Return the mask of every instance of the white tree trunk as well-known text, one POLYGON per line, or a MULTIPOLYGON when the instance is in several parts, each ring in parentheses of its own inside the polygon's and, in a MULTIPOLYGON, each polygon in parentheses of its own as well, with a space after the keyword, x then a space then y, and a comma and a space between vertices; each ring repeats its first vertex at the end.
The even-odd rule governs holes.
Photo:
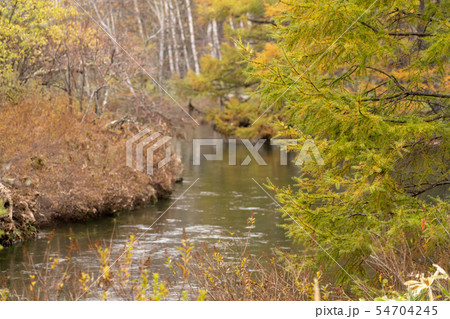
POLYGON ((161 81, 163 77, 164 57, 165 36, 165 24, 164 9, 163 5, 162 0, 160 0, 160 7, 157 14, 160 22, 160 30, 161 28, 160 35, 160 43, 159 64, 159 77, 160 81, 161 81))
POLYGON ((179 1, 175 0, 176 10, 177 17, 178 23, 180 30, 181 42, 182 42, 184 58, 185 58, 186 69, 188 72, 191 68, 190 66, 188 52, 186 42, 184 27, 181 18, 178 2, 179 1))
POLYGON ((143 42, 145 42, 145 36, 144 31, 141 14, 139 9, 138 2, 137 0, 133 0, 135 13, 136 13, 136 17, 138 26, 139 33, 143 42))
POLYGON ((219 38, 218 27, 216 19, 213 19, 212 22, 212 27, 213 41, 213 45, 215 52, 216 58, 221 59, 220 41, 219 38))
MULTIPOLYGON (((172 47, 171 43, 168 42, 167 45, 168 49, 169 63, 170 74, 174 72, 174 63, 172 47)), ((166 0, 164 3, 165 17, 167 19, 165 19, 168 23, 168 24, 170 28, 170 23, 169 8, 166 0)))
POLYGON ((210 47, 211 52, 211 56, 215 58, 217 58, 215 55, 214 40, 212 34, 212 23, 210 22, 208 22, 207 29, 207 46, 210 47))
POLYGON ((229 17, 229 23, 232 30, 235 31, 235 29, 233 19, 232 17, 229 17))
POLYGON ((179 61, 179 51, 176 34, 176 20, 174 11, 174 7, 172 1, 170 0, 169 5, 169 11, 171 30, 172 36, 172 40, 174 55, 175 60, 174 61, 175 71, 179 76, 180 74, 179 61))
POLYGON ((104 112, 108 101, 109 93, 109 86, 106 86, 105 91, 104 97, 102 105, 102 110, 101 108, 100 116, 102 116, 104 112))
POLYGON ((112 33, 115 38, 117 38, 116 33, 115 20, 114 15, 114 11, 111 6, 109 6, 110 14, 111 27, 112 33))
POLYGON ((187 8, 188 19, 190 34, 191 45, 193 58, 194 62, 194 69, 196 74, 200 74, 200 67, 199 65, 197 53, 195 41, 195 37, 193 21, 191 6, 190 0, 185 0, 187 8))
MULTIPOLYGON (((234 24, 233 19, 230 15, 229 19, 229 23, 232 31, 235 31, 236 30, 234 24)), ((237 48, 238 46, 236 42, 234 42, 234 46, 237 48)))

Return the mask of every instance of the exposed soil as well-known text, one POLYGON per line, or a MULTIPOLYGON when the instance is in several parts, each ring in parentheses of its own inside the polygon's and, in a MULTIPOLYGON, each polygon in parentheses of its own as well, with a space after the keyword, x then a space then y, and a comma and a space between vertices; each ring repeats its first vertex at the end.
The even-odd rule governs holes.
MULTIPOLYGON (((129 210, 170 195, 173 185, 180 177, 182 169, 181 161, 173 153, 171 162, 159 169, 155 169, 152 176, 137 171, 126 166, 126 141, 145 127, 131 122, 116 122, 111 126, 111 121, 88 118, 81 122, 80 116, 74 114, 67 108, 59 108, 54 101, 52 105, 34 105, 30 103, 6 108, 0 109, 0 200, 4 208, 0 212, 0 244, 4 246, 34 235, 39 227, 60 222, 84 221, 104 216, 112 215, 121 210, 129 210)), ((168 131, 163 122, 149 129, 165 134, 168 131)), ((165 157, 165 148, 160 148, 155 154, 155 164, 165 157)))

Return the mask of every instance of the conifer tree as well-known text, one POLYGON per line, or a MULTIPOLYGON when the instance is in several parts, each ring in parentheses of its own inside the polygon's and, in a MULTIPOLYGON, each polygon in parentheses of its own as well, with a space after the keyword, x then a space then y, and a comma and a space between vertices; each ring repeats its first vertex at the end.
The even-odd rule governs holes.
MULTIPOLYGON (((336 266, 333 259, 341 263, 346 272, 360 271, 375 261, 390 256, 411 260, 407 270, 427 267, 433 263, 448 264, 449 244, 449 215, 448 188, 450 183, 449 168, 449 71, 448 62, 450 51, 449 1, 419 0, 375 1, 371 0, 331 1, 286 0, 274 9, 276 13, 274 35, 277 40, 278 55, 266 62, 260 53, 246 49, 251 65, 249 73, 261 81, 259 92, 264 103, 259 113, 282 112, 286 116, 281 128, 281 133, 299 139, 299 146, 292 149, 298 151, 305 139, 313 138, 325 162, 322 167, 312 160, 304 165, 295 187, 283 188, 270 184, 278 193, 277 198, 282 203, 287 222, 285 226, 290 237, 314 246, 319 257, 336 266)), ((342 279, 349 279, 348 275, 341 271, 342 279)))

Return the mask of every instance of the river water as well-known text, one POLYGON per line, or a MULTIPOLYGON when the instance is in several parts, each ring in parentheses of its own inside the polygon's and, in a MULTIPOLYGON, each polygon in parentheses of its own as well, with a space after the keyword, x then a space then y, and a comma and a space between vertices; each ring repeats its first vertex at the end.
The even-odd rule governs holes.
MULTIPOLYGON (((86 223, 65 224, 56 226, 53 240, 48 244, 47 236, 53 229, 43 229, 37 238, 0 251, 0 276, 9 274, 8 287, 19 292, 25 286, 24 281, 28 277, 31 265, 29 257, 33 259, 34 268, 45 267, 44 256, 47 246, 50 245, 56 256, 66 256, 70 233, 77 239, 80 250, 73 255, 72 262, 78 264, 84 269, 98 269, 99 262, 94 250, 87 247, 99 241, 112 244, 113 255, 121 250, 131 234, 135 234, 139 241, 136 258, 142 258, 143 253, 151 258, 152 272, 165 272, 165 249, 172 256, 178 255, 175 247, 180 245, 183 235, 183 227, 190 240, 197 246, 203 242, 213 245, 219 241, 231 238, 231 232, 234 238, 247 236, 247 220, 253 211, 256 222, 249 241, 249 249, 253 254, 270 253, 274 247, 285 250, 298 249, 285 237, 283 229, 278 226, 283 220, 276 204, 255 182, 262 184, 269 178, 277 186, 292 184, 291 177, 297 175, 297 169, 289 160, 287 165, 280 165, 280 148, 264 145, 259 151, 267 165, 258 165, 253 158, 248 166, 228 166, 228 145, 224 143, 224 161, 207 161, 203 158, 201 165, 193 166, 192 138, 222 138, 208 126, 202 126, 189 133, 187 139, 175 141, 174 147, 181 157, 184 164, 183 182, 175 185, 174 191, 170 199, 160 201, 154 205, 129 212, 123 212, 115 217, 99 219, 86 223), (24 247, 28 253, 24 255, 24 247)), ((250 154, 244 145, 237 143, 236 152, 238 165, 250 154)), ((211 153, 215 148, 204 147, 201 153, 211 153)))

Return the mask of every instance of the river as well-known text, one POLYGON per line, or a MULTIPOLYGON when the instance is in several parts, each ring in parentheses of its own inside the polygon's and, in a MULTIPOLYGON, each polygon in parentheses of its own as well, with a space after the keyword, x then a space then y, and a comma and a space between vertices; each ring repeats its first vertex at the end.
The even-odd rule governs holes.
MULTIPOLYGON (((234 238, 244 237, 248 231, 247 220, 253 211, 256 222, 249 243, 249 249, 253 254, 270 253, 274 247, 285 250, 296 249, 278 226, 283 220, 275 202, 256 184, 254 180, 261 184, 269 179, 278 186, 292 184, 291 177, 297 175, 297 168, 289 161, 288 165, 280 165, 280 148, 264 145, 259 151, 267 165, 258 165, 254 160, 247 166, 228 166, 228 144, 224 145, 224 161, 207 161, 203 159, 200 165, 193 166, 192 138, 222 138, 208 126, 201 126, 191 132, 185 140, 177 140, 174 144, 174 148, 180 155, 184 164, 183 182, 175 185, 171 199, 161 200, 154 205, 129 212, 122 212, 115 217, 99 219, 86 223, 63 224, 55 227, 53 240, 48 244, 47 235, 54 229, 42 229, 37 238, 0 251, 0 275, 8 275, 8 289, 20 292, 24 287, 32 266, 29 257, 33 259, 34 267, 47 267, 44 258, 46 249, 49 244, 55 256, 66 256, 70 233, 77 239, 80 250, 73 255, 72 262, 78 264, 84 269, 98 269, 99 262, 94 250, 87 248, 92 244, 99 241, 112 245, 113 255, 120 251, 130 235, 135 234, 139 241, 135 258, 141 258, 144 254, 150 257, 152 264, 152 271, 165 273, 165 251, 174 256, 183 236, 183 227, 192 242, 197 246, 201 243, 215 244, 221 240, 229 239, 234 232, 234 238), (24 254, 24 247, 28 253, 24 254)), ((236 152, 238 165, 250 154, 244 145, 237 143, 236 152)), ((214 152, 212 147, 204 147, 202 153, 214 152)))

